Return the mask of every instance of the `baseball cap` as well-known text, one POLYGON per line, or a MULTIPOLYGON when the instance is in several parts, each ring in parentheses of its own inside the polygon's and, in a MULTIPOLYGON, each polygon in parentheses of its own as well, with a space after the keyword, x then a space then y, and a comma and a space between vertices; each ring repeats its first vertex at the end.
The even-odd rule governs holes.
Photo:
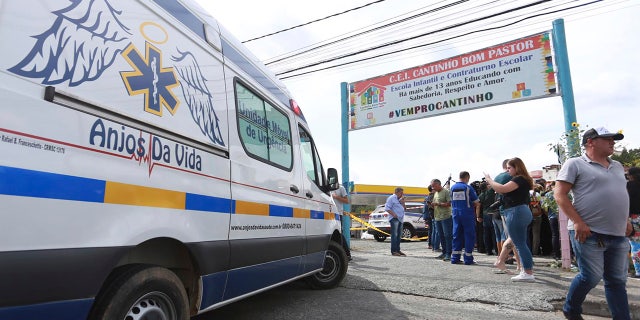
POLYGON ((605 128, 603 127, 599 127, 597 128, 593 128, 588 130, 584 132, 582 139, 582 144, 584 145, 586 144, 588 139, 593 139, 602 137, 606 138, 611 137, 615 140, 622 140, 624 137, 624 135, 620 133, 612 133, 605 128))

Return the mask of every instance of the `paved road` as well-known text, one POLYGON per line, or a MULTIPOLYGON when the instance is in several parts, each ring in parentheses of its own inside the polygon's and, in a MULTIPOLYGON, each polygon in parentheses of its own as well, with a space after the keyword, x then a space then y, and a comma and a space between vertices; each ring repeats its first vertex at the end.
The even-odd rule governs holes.
MULTIPOLYGON (((407 319, 492 319, 508 317, 514 319, 563 319, 562 314, 559 310, 574 273, 547 266, 553 260, 535 257, 536 282, 532 283, 512 283, 509 275, 493 274, 491 267, 495 257, 476 253, 477 266, 454 265, 434 259, 437 254, 427 249, 424 242, 402 243, 402 250, 408 257, 392 257, 389 253, 389 242, 378 243, 372 240, 352 240, 351 246, 354 259, 350 264, 348 274, 340 287, 332 290, 319 291, 311 290, 302 282, 295 282, 229 305, 194 318, 198 320, 227 319, 285 319, 407 319)), ((585 319, 609 319, 602 283, 592 291, 585 304, 585 319)), ((629 278, 628 289, 634 319, 640 319, 640 280, 629 278)))

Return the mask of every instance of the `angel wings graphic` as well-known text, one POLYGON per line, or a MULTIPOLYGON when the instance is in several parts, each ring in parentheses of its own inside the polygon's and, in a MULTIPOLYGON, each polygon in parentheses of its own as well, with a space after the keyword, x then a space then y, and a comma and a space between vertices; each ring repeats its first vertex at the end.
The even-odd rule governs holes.
MULTIPOLYGON (((41 79, 41 84, 52 85, 68 82, 69 86, 76 87, 87 81, 97 80, 111 66, 131 42, 132 30, 121 21, 122 10, 118 10, 107 0, 70 0, 70 4, 65 8, 52 12, 56 17, 52 25, 44 32, 34 37, 36 41, 28 54, 19 62, 7 70, 13 73, 28 78, 41 79)), ((181 62, 181 66, 173 66, 179 75, 183 96, 194 121, 200 128, 202 133, 215 144, 225 146, 224 140, 219 127, 220 120, 214 110, 212 97, 198 63, 193 54, 178 49, 173 58, 173 62, 181 62)))

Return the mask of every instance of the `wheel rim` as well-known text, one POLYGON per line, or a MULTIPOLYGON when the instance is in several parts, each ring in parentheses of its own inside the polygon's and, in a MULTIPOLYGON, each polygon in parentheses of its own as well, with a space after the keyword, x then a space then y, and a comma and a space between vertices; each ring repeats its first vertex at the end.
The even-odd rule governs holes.
POLYGON ((328 250, 325 256, 324 266, 322 270, 315 275, 320 280, 325 282, 330 281, 338 275, 339 271, 340 262, 339 258, 335 252, 328 250))
POLYGON ((412 234, 411 236, 411 230, 410 230, 407 228, 403 228, 402 231, 402 237, 405 238, 411 238, 412 234))
POLYGON ((124 320, 170 320, 177 319, 176 311, 171 299, 166 294, 159 292, 152 292, 146 294, 133 304, 125 316, 124 320))

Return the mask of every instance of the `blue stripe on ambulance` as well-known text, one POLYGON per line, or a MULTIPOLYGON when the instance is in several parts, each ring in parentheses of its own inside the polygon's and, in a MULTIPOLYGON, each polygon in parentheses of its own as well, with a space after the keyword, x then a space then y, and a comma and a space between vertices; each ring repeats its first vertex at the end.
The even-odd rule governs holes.
POLYGON ((269 205, 269 215, 271 216, 284 217, 293 217, 293 209, 292 207, 288 207, 276 205, 269 205))
POLYGON ((196 194, 186 193, 186 199, 185 210, 193 210, 213 212, 235 212, 235 206, 232 207, 232 205, 235 201, 229 199, 207 196, 196 194))
MULTIPOLYGON (((101 203, 105 203, 106 186, 108 181, 25 169, 0 166, 0 194, 18 196, 101 203)), ((210 212, 227 213, 236 213, 236 200, 190 193, 185 193, 185 202, 184 209, 210 212)), ((294 209, 290 207, 269 205, 269 216, 280 217, 294 217, 294 209)), ((325 212, 310 210, 310 219, 325 219, 325 212)), ((340 219, 338 214, 335 219, 340 219)))
POLYGON ((305 274, 312 271, 317 270, 322 267, 325 256, 325 252, 316 252, 302 256, 289 258, 247 267, 202 276, 203 288, 203 294, 200 307, 201 311, 223 301, 235 298, 288 280, 295 277, 300 274, 305 274), (227 281, 234 286, 226 286, 227 281), (272 272, 277 269, 279 272, 272 272))
POLYGON ((106 181, 59 174, 53 174, 44 172, 1 166, 0 167, 0 194, 31 197, 92 202, 97 202, 102 203, 104 200, 104 196, 106 181))
MULTIPOLYGON (((261 264, 202 276, 203 284, 202 310, 215 304, 292 278, 299 274, 303 274, 321 268, 324 258, 324 251, 261 264), (234 287, 224 288, 227 281, 234 283, 234 287), (280 270, 276 273, 271 271, 280 270)), ((10 167, 0 166, 0 194, 18 196, 89 202, 104 203, 107 181, 10 167)), ((46 314, 48 319, 84 319, 90 309, 93 299, 84 299, 18 307, 0 308, 0 319, 37 319, 46 314), (16 318, 16 314, 25 315, 25 318, 16 318)), ((236 213, 236 200, 189 193, 185 193, 185 209, 209 212, 236 213)), ((280 217, 294 217, 294 208, 269 204, 269 216, 280 217)), ((324 220, 326 212, 322 211, 310 210, 309 219, 324 220)), ((335 214, 335 219, 340 219, 340 214, 335 214)))
POLYGON ((53 302, 33 305, 3 308, 0 308, 0 319, 23 320, 45 319, 50 320, 82 320, 86 319, 91 309, 94 299, 80 299, 76 300, 53 302))

